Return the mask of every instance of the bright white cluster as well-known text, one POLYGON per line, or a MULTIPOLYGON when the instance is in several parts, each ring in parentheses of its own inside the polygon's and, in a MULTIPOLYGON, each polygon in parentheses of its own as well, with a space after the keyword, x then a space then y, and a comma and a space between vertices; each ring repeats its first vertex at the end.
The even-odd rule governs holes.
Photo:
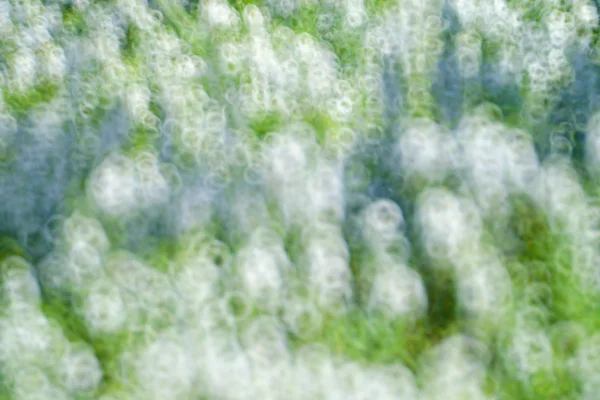
POLYGON ((508 361, 510 365, 516 367, 521 379, 526 379, 533 374, 539 371, 549 370, 553 364, 553 351, 551 342, 544 331, 540 329, 530 328, 521 328, 515 332, 510 344, 507 354, 508 361))
POLYGON ((308 157, 307 153, 310 148, 310 143, 303 142, 301 138, 297 138, 291 135, 277 135, 267 149, 265 149, 264 155, 269 173, 273 180, 273 184, 279 186, 284 186, 290 182, 299 180, 305 177, 303 173, 308 166, 308 157))
POLYGON ((374 279, 370 300, 370 307, 383 310, 388 315, 394 317, 406 315, 415 315, 419 316, 424 314, 427 308, 427 298, 425 289, 421 278, 417 272, 408 267, 401 265, 390 265, 379 268, 374 279))
POLYGON ((314 226, 313 231, 307 232, 306 247, 306 258, 309 288, 314 291, 318 304, 326 308, 343 306, 345 302, 350 301, 352 294, 352 277, 349 267, 349 254, 346 242, 337 226, 324 223, 314 226))
POLYGON ((417 220, 423 236, 423 241, 429 254, 435 258, 456 261, 464 251, 477 244, 481 238, 483 226, 478 210, 472 202, 467 199, 457 196, 447 190, 439 189, 428 189, 420 195, 418 202, 418 213, 417 220))
POLYGON ((0 265, 2 285, 2 298, 3 302, 10 309, 18 310, 22 308, 34 307, 40 304, 41 298, 40 288, 36 279, 31 270, 31 265, 19 257, 14 256, 8 258, 0 265))
POLYGON ((208 302, 216 297, 218 293, 219 271, 215 265, 205 260, 200 259, 196 260, 191 260, 179 271, 174 274, 173 278, 175 288, 185 302, 187 307, 192 315, 202 309, 208 302))
POLYGON ((399 140, 397 149, 399 154, 401 173, 409 175, 415 174, 424 178, 431 182, 440 182, 448 171, 452 168, 454 142, 449 133, 445 131, 433 121, 425 119, 411 121, 405 128, 399 140))
POLYGON ((58 366, 59 370, 60 380, 69 393, 79 393, 92 390, 100 384, 103 374, 100 364, 94 353, 89 347, 81 345, 70 345, 63 356, 61 365, 58 366))
POLYGON ((314 154, 316 143, 310 139, 314 132, 311 127, 303 124, 290 126, 288 134, 274 134, 272 141, 267 144, 263 154, 263 166, 267 183, 281 205, 287 223, 291 223, 303 221, 340 221, 344 219, 345 196, 343 183, 342 164, 334 160, 330 160, 320 153, 314 154))
POLYGON ((102 211, 111 216, 120 217, 130 214, 141 206, 149 207, 163 203, 167 200, 170 192, 169 184, 161 172, 159 163, 155 155, 146 153, 141 155, 134 161, 124 156, 118 155, 113 155, 104 160, 93 173, 90 179, 89 191, 92 197, 102 211))
MULTIPOLYGON (((399 206, 392 201, 387 199, 380 199, 369 204, 361 211, 360 218, 361 229, 365 242, 369 245, 371 249, 378 253, 387 252, 389 248, 398 245, 402 246, 405 239, 403 235, 403 231, 405 227, 405 221, 402 211, 399 206)), ((409 248, 404 248, 403 254, 399 254, 404 258, 408 258, 408 254, 409 248)))
POLYGON ((11 80, 14 90, 24 92, 31 88, 34 85, 36 76, 37 61, 33 52, 29 48, 24 48, 14 53, 10 66, 13 77, 11 80))
POLYGON ((86 325, 91 332, 95 334, 111 333, 121 331, 125 326, 128 317, 124 302, 122 298, 120 289, 110 281, 100 279, 92 284, 84 299, 81 312, 86 325))
POLYGON ((130 212, 137 204, 135 170, 131 161, 123 157, 115 157, 104 161, 91 179, 90 189, 93 197, 106 212, 115 215, 121 215, 130 212))
POLYGON ((15 292, 17 273, 25 279, 30 272, 25 261, 14 258, 4 262, 3 267, 11 274, 5 277, 5 285, 9 285, 6 295, 13 300, 13 307, 7 309, 0 322, 1 327, 0 340, 1 351, 0 356, 2 374, 7 380, 15 383, 11 390, 14 396, 52 396, 59 399, 68 398, 68 394, 76 394, 97 389, 103 374, 95 354, 86 346, 77 346, 69 342, 59 325, 45 316, 37 303, 39 294, 37 284, 28 280, 23 282, 26 286, 15 292), (21 295, 20 301, 27 302, 18 308, 14 307, 18 291, 21 295), (15 263, 20 263, 18 268, 15 263), (22 295, 28 295, 24 299, 22 295))
POLYGON ((343 220, 345 212, 344 208, 345 204, 344 188, 342 178, 341 165, 338 163, 327 163, 323 162, 312 170, 307 178, 306 186, 306 190, 308 194, 310 207, 315 219, 330 219, 334 221, 339 221, 343 220))
POLYGON ((214 0, 209 0, 204 2, 203 6, 201 9, 206 15, 206 17, 211 25, 219 27, 224 27, 229 28, 234 27, 239 23, 240 19, 236 12, 224 1, 214 0))
POLYGON ((285 258, 277 260, 278 256, 268 249, 264 249, 260 247, 249 247, 238 252, 239 271, 244 289, 252 299, 254 299, 270 308, 274 308, 280 300, 280 297, 283 286, 283 274, 285 266, 285 258))
POLYGON ((461 335, 455 335, 449 337, 426 354, 423 360, 423 378, 429 382, 425 390, 427 398, 434 399, 489 399, 482 388, 486 363, 489 351, 484 344, 470 337, 461 335))
POLYGON ((547 211, 551 222, 555 224, 559 224, 564 223, 566 228, 572 233, 576 235, 581 226, 580 225, 583 221, 580 217, 587 207, 587 203, 586 196, 573 169, 565 160, 558 159, 552 160, 545 165, 538 177, 538 195, 541 200, 540 202, 547 211))
POLYGON ((466 312, 472 316, 485 318, 489 322, 492 318, 498 323, 506 315, 511 304, 512 286, 510 276, 504 266, 495 254, 490 254, 483 249, 470 253, 464 262, 458 265, 459 272, 457 286, 458 301, 466 312))
POLYGON ((508 212, 508 195, 512 192, 533 194, 532 183, 537 177, 539 173, 539 163, 534 149, 530 139, 523 131, 506 129, 503 124, 491 120, 483 114, 485 108, 481 108, 476 116, 463 119, 458 132, 458 141, 461 151, 460 165, 468 178, 468 182, 472 185, 477 202, 484 212, 508 212))
POLYGON ((168 338, 160 337, 142 350, 141 354, 139 354, 134 366, 135 376, 141 387, 139 389, 143 395, 150 399, 161 399, 165 398, 180 399, 186 398, 189 394, 192 388, 194 372, 192 359, 184 346, 176 340, 168 338))

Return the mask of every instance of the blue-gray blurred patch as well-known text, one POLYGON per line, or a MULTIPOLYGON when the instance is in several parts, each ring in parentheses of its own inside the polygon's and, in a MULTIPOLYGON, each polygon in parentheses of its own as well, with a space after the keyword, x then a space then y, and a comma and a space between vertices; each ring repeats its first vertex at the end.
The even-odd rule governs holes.
POLYGON ((439 108, 439 115, 442 120, 448 122, 452 126, 461 118, 463 105, 462 92, 463 89, 459 67, 453 43, 453 39, 460 28, 458 19, 455 10, 446 2, 443 8, 441 17, 444 25, 443 37, 444 43, 444 49, 443 54, 437 65, 437 70, 433 80, 432 91, 435 101, 439 108))
POLYGON ((574 73, 574 79, 569 85, 560 91, 558 100, 553 108, 548 121, 549 125, 553 130, 548 137, 548 141, 552 134, 561 135, 570 141, 573 148, 572 156, 576 167, 581 167, 583 162, 584 148, 586 133, 586 126, 591 115, 599 110, 600 106, 600 67, 590 61, 586 54, 578 53, 571 57, 571 63, 574 73))

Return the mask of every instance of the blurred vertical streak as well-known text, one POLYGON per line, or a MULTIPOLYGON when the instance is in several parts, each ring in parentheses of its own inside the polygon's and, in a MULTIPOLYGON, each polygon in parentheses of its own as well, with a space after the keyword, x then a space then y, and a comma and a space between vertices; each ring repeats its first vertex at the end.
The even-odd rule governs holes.
POLYGON ((386 125, 396 120, 400 114, 404 104, 403 100, 402 91, 401 78, 397 62, 393 56, 389 55, 385 55, 383 58, 383 91, 385 106, 385 119, 386 125))
POLYGON ((443 35, 444 45, 443 55, 438 63, 438 70, 433 82, 432 89, 434 98, 441 110, 441 119, 447 123, 453 128, 462 116, 463 100, 461 95, 463 88, 458 62, 453 44, 453 37, 459 30, 459 22, 454 10, 446 0, 441 17, 445 27, 443 35))

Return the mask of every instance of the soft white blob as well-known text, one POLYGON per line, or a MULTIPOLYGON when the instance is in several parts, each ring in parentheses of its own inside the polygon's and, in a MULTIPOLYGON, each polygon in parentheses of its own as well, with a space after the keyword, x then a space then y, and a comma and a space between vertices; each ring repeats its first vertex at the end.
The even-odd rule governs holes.
POLYGON ((379 199, 367 205, 361 212, 360 217, 360 223, 364 239, 373 249, 384 249, 392 242, 400 240, 403 236, 402 232, 405 226, 404 216, 399 206, 391 200, 387 199, 379 199))
POLYGON ((0 4, 0 33, 5 34, 10 34, 13 29, 13 24, 11 20, 11 3, 8 1, 2 1, 0 4))
POLYGON ((506 353, 508 362, 516 371, 519 377, 524 380, 528 379, 534 373, 552 368, 553 362, 553 350, 552 345, 548 337, 544 331, 539 329, 527 327, 523 327, 515 330, 506 353))
POLYGON ((548 160, 542 167, 535 185, 535 198, 538 203, 548 215, 551 227, 556 228, 562 224, 568 233, 576 238, 580 236, 581 232, 583 217, 586 213, 588 206, 585 193, 579 181, 577 174, 569 162, 562 158, 558 158, 553 160, 548 160))
POLYGON ((425 119, 418 119, 407 124, 398 141, 396 150, 400 159, 400 173, 405 174, 410 176, 415 174, 426 179, 431 182, 439 182, 452 167, 452 153, 454 143, 452 137, 433 121, 425 119))
POLYGON ((231 28, 239 24, 240 19, 236 12, 230 7, 226 1, 214 0, 206 0, 200 9, 202 13, 204 13, 208 21, 211 26, 231 28))
POLYGON ((305 252, 304 257, 309 287, 319 306, 334 310, 341 306, 352 297, 352 276, 348 265, 349 255, 347 246, 337 226, 330 224, 320 224, 312 226, 305 233, 305 252))
POLYGON ((277 373, 278 368, 289 363, 290 359, 290 355, 287 343, 287 338, 285 333, 283 324, 268 315, 254 319, 242 334, 242 343, 245 349, 246 354, 253 367, 264 374, 270 374, 277 373))
POLYGON ((550 41, 553 46, 565 48, 576 39, 576 21, 572 14, 558 9, 554 9, 546 16, 545 21, 548 31, 550 41))
POLYGON ((145 152, 138 155, 135 160, 136 168, 136 185, 138 200, 141 206, 152 206, 163 203, 168 199, 170 192, 169 182, 165 178, 162 173, 160 163, 156 154, 148 152, 145 152))
POLYGON ((151 312, 156 312, 161 310, 157 306, 162 300, 170 286, 167 278, 152 268, 144 264, 133 255, 124 252, 120 252, 110 256, 105 265, 106 274, 111 281, 120 288, 127 311, 129 314, 128 322, 134 326, 140 328, 139 324, 145 325, 143 315, 145 314, 150 318, 151 312))
POLYGON ((43 73, 49 78, 57 82, 61 82, 64 78, 67 72, 67 59, 63 49, 60 46, 52 44, 47 44, 41 55, 43 61, 42 66, 43 73))
POLYGON ((147 396, 152 399, 182 399, 189 395, 191 390, 195 373, 189 353, 184 345, 177 338, 165 337, 160 337, 145 348, 139 354, 135 363, 135 374, 138 382, 147 396))
POLYGON ((308 206, 311 212, 318 218, 330 218, 336 221, 342 220, 344 216, 344 188, 340 168, 334 165, 320 165, 309 174, 307 182, 307 190, 310 202, 308 206))
POLYGON ((264 29, 265 17, 257 6, 253 4, 245 5, 243 12, 244 20, 249 29, 254 33, 263 29, 264 29))
POLYGON ((339 395, 343 398, 363 399, 372 398, 391 400, 391 399, 406 400, 416 400, 419 396, 419 391, 413 374, 408 368, 401 364, 392 364, 384 366, 364 366, 357 363, 344 361, 336 370, 339 395))
POLYGON ((67 257, 67 263, 64 267, 66 268, 70 283, 80 287, 91 283, 95 280, 103 277, 105 274, 103 266, 102 256, 96 248, 84 242, 75 242, 66 255, 67 257))
POLYGON ((89 189, 93 198, 102 211, 112 216, 123 216, 129 214, 137 208, 138 202, 138 198, 136 190, 136 184, 135 167, 132 161, 122 156, 111 156, 106 159, 91 173, 89 184, 89 189))
POLYGON ((8 269, 5 261, 0 267, 4 269, 2 276, 2 297, 8 302, 10 307, 14 307, 19 308, 20 306, 31 305, 38 305, 41 299, 41 295, 39 286, 37 280, 30 269, 15 268, 8 269))
POLYGON ((44 315, 38 309, 21 309, 17 314, 9 315, 1 320, 2 328, 0 331, 0 357, 5 367, 10 369, 11 365, 22 365, 22 363, 30 363, 41 365, 47 361, 49 355, 52 354, 51 348, 56 342, 57 337, 53 327, 44 315))
POLYGON ((510 151, 513 162, 516 154, 507 146, 507 138, 511 136, 507 129, 502 124, 494 122, 484 115, 487 110, 483 107, 472 116, 465 118, 461 123, 457 137, 461 150, 460 166, 466 177, 468 183, 473 189, 475 198, 484 213, 501 213, 505 214, 508 210, 508 185, 512 175, 518 177, 516 170, 510 171, 511 166, 507 162, 507 156, 510 151))
POLYGON ((486 361, 489 356, 489 351, 483 343, 463 335, 454 335, 447 338, 424 355, 420 373, 422 378, 429 383, 424 389, 426 398, 439 400, 446 399, 486 399, 482 387, 486 361))
POLYGON ((220 278, 219 271, 215 265, 205 260, 201 259, 196 260, 192 259, 183 266, 180 270, 173 274, 172 280, 175 289, 183 299, 186 307, 191 313, 195 313, 202 309, 203 306, 218 295, 218 285, 220 278))
POLYGON ((66 290, 70 282, 69 262, 66 256, 57 251, 49 253, 45 258, 43 258, 38 265, 40 284, 44 286, 48 291, 52 292, 58 290, 66 290))
POLYGON ((28 366, 16 371, 14 375, 7 379, 11 384, 11 391, 14 398, 33 400, 44 400, 48 399, 65 400, 69 399, 68 394, 60 388, 53 385, 48 377, 43 370, 32 366, 28 366))
POLYGON ((573 2, 572 11, 571 11, 575 18, 577 24, 581 27, 585 29, 593 29, 597 28, 598 24, 598 11, 596 7, 592 1, 588 0, 577 0, 573 2))
POLYGON ((201 394, 229 399, 237 399, 248 394, 252 386, 253 375, 250 364, 238 342, 228 330, 224 332, 217 332, 208 336, 204 335, 201 344, 197 350, 201 360, 198 364, 197 386, 201 394))
POLYGON ((534 182, 540 171, 540 163, 531 137, 527 132, 516 129, 507 130, 507 140, 505 146, 505 158, 506 178, 511 187, 524 193, 532 194, 531 182, 534 182))
POLYGON ((105 278, 94 282, 91 286, 87 288, 80 311, 88 329, 93 334, 108 334, 117 332, 124 328, 127 320, 127 310, 122 298, 120 289, 113 283, 105 278))
POLYGON ((510 304, 512 292, 512 287, 509 274, 498 258, 482 249, 465 256, 463 262, 458 265, 457 293, 459 302, 470 315, 477 317, 488 317, 499 322, 510 304))
POLYGON ((277 135, 264 151, 264 158, 266 162, 269 175, 273 180, 275 184, 286 183, 298 178, 302 177, 302 172, 308 167, 308 149, 305 143, 298 139, 290 135, 277 135))
POLYGON ((295 377, 294 392, 297 393, 300 399, 306 399, 317 398, 327 393, 336 380, 333 356, 325 345, 314 343, 308 343, 296 350, 294 359, 295 377))
POLYGON ((350 299, 352 295, 352 276, 347 261, 340 257, 332 256, 330 257, 320 257, 312 260, 309 272, 309 283, 316 296, 318 302, 321 306, 326 308, 339 306, 350 299))
POLYGON ((13 56, 10 62, 11 71, 11 78, 10 83, 14 90, 24 92, 30 89, 34 86, 36 78, 38 65, 38 61, 34 52, 30 49, 25 47, 18 50, 13 56))
POLYGON ((419 316, 423 315, 426 311, 428 302, 426 292, 421 278, 417 272, 407 266, 401 265, 394 265, 381 268, 377 271, 373 281, 369 305, 372 309, 381 310, 391 318, 410 315, 419 316))
POLYGON ((92 349, 86 345, 77 345, 73 344, 62 358, 59 366, 58 366, 61 384, 68 392, 75 393, 89 391, 95 389, 101 382, 103 375, 101 366, 92 349))
POLYGON ((258 304, 263 306, 272 307, 278 304, 281 291, 284 283, 281 268, 275 255, 270 253, 268 250, 258 247, 249 247, 241 250, 237 256, 238 260, 238 273, 240 274, 242 285, 246 293, 258 304))
POLYGON ((481 237, 483 226, 478 210, 470 200, 459 197, 444 189, 426 189, 418 199, 417 221, 422 233, 422 240, 429 255, 437 259, 446 259, 452 261, 457 261, 465 247, 478 243, 481 237))
POLYGON ((143 84, 130 84, 124 91, 124 101, 130 117, 133 121, 138 122, 142 120, 143 113, 147 111, 151 96, 151 92, 147 86, 143 84))

